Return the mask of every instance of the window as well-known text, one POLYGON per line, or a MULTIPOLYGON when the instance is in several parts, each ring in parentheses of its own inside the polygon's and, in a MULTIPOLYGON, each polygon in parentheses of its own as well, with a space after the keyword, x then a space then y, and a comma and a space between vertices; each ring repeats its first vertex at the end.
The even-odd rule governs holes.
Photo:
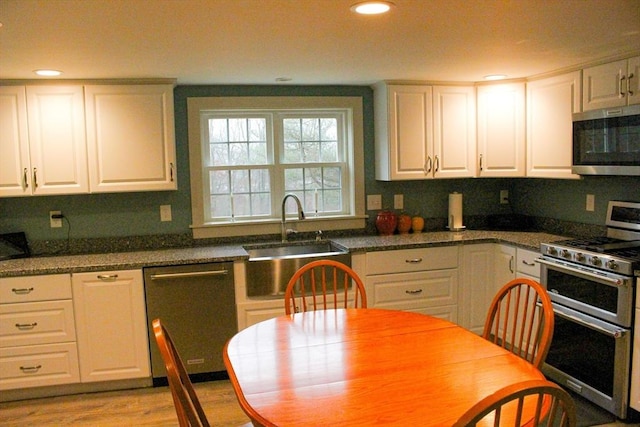
MULTIPOLYGON (((263 97, 259 98, 188 98, 191 181, 194 237, 203 237, 279 233, 283 197, 287 194, 295 194, 302 203, 307 219, 297 224, 300 231, 326 229, 364 227, 364 208, 362 150, 362 102, 360 98, 346 97, 303 97, 299 98, 263 97)), ((292 200, 286 206, 286 214, 297 213, 295 204, 292 200)))

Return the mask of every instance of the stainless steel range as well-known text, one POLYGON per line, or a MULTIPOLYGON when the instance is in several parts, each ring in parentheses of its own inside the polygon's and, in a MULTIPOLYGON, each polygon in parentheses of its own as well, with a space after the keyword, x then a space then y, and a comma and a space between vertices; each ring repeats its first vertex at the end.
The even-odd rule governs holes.
POLYGON ((555 327, 553 341, 543 369, 544 374, 623 419, 627 417, 628 409, 631 348, 633 340, 634 273, 640 269, 640 202, 610 201, 607 214, 607 236, 595 238, 561 241, 541 244, 541 282, 547 289, 554 305, 555 327))

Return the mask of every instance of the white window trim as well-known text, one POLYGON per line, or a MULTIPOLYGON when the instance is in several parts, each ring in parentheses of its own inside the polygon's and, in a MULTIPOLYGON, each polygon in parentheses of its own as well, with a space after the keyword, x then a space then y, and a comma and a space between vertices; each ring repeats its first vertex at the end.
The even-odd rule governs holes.
POLYGON ((272 220, 253 222, 241 222, 218 224, 208 224, 204 222, 204 211, 202 169, 202 160, 200 110, 216 110, 283 109, 288 110, 301 109, 338 108, 350 110, 352 115, 353 158, 349 160, 353 165, 353 175, 350 184, 354 194, 352 210, 355 214, 348 216, 320 217, 316 218, 309 215, 308 219, 300 221, 287 217, 287 224, 300 231, 360 229, 366 226, 364 183, 364 150, 362 97, 334 97, 195 97, 187 99, 190 176, 191 187, 192 229, 194 238, 232 237, 253 235, 280 234, 280 221, 272 220))

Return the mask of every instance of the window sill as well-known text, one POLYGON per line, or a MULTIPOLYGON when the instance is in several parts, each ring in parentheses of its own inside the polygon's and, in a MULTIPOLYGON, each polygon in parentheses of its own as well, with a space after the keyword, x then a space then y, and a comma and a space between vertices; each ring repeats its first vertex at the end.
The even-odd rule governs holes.
MULTIPOLYGON (((280 235, 281 231, 281 222, 271 220, 263 222, 246 222, 194 225, 191 226, 194 239, 249 236, 256 235, 267 235, 269 234, 280 235)), ((319 230, 334 230, 361 229, 365 228, 367 216, 350 216, 348 217, 311 217, 304 220, 291 219, 287 218, 286 223, 287 228, 290 228, 300 232, 311 232, 319 230)))

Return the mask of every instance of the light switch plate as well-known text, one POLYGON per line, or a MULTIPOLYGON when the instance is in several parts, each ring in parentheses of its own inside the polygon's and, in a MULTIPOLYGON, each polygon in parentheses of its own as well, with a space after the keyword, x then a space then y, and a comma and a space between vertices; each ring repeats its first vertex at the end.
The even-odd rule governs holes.
POLYGON ((172 218, 171 205, 161 205, 160 208, 160 219, 163 223, 164 222, 172 221, 172 218))
POLYGON ((62 218, 53 218, 54 215, 61 215, 61 211, 50 211, 50 228, 61 228, 62 226, 62 218))
POLYGON ((592 194, 587 194, 586 199, 586 211, 588 211, 593 212, 595 208, 595 196, 592 194))
POLYGON ((381 195, 367 195, 367 210, 378 210, 382 209, 381 195))
POLYGON ((500 190, 500 204, 508 204, 509 202, 509 194, 508 190, 500 190))
POLYGON ((394 209, 403 209, 403 194, 395 194, 394 197, 394 209))

